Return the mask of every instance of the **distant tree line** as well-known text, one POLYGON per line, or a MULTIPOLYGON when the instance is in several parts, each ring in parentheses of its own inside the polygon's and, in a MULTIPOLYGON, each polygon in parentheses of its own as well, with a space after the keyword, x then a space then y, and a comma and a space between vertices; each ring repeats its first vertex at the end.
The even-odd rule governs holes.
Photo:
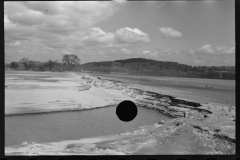
POLYGON ((12 62, 9 64, 5 64, 5 67, 9 67, 13 69, 22 70, 45 71, 81 71, 88 72, 111 73, 125 74, 136 75, 162 76, 176 77, 182 77, 201 78, 224 79, 235 79, 235 66, 210 66, 212 67, 204 66, 193 66, 182 64, 175 62, 158 61, 145 59, 141 58, 135 58, 123 60, 111 61, 97 62, 87 63, 80 65, 80 60, 77 55, 72 54, 70 55, 63 55, 61 62, 50 60, 44 62, 33 61, 27 58, 23 58, 18 62, 12 62))
POLYGON ((219 67, 215 66, 210 67, 204 66, 193 66, 182 64, 180 64, 176 62, 169 62, 150 60, 139 58, 132 58, 134 59, 120 60, 111 62, 111 61, 102 62, 98 62, 88 63, 81 65, 81 69, 85 71, 95 72, 108 73, 117 73, 122 74, 141 75, 160 76, 181 77, 202 78, 225 79, 235 79, 235 67, 227 66, 223 66, 219 67))
POLYGON ((68 71, 73 70, 74 66, 78 66, 80 64, 80 60, 77 55, 71 54, 70 55, 66 54, 62 56, 62 62, 58 62, 57 60, 51 60, 51 59, 45 62, 33 61, 26 57, 17 62, 12 62, 9 64, 5 64, 5 68, 10 68, 14 70, 21 70, 44 71, 68 71))

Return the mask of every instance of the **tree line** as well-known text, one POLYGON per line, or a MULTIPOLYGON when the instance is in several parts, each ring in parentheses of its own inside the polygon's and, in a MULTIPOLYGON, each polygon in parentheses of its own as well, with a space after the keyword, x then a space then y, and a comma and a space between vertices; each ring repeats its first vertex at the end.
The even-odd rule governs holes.
POLYGON ((70 55, 63 55, 61 62, 49 60, 44 63, 33 61, 27 58, 23 58, 18 62, 11 62, 10 68, 21 70, 46 71, 82 71, 91 72, 108 73, 108 74, 112 73, 123 74, 138 75, 159 76, 180 77, 201 78, 224 79, 235 79, 235 66, 192 66, 175 62, 158 61, 140 58, 134 58, 123 60, 96 62, 87 63, 80 65, 80 60, 77 55, 72 54, 70 55), (19 66, 22 65, 22 67, 19 66))
POLYGON ((81 65, 81 69, 87 71, 93 72, 110 73, 128 74, 135 75, 139 75, 160 76, 181 77, 202 78, 225 79, 235 79, 235 67, 223 66, 217 67, 219 66, 213 66, 209 67, 205 66, 193 66, 182 64, 180 64, 176 62, 172 62, 158 61, 139 58, 132 58, 134 59, 120 60, 119 60, 111 62, 97 62, 89 63, 81 65))
POLYGON ((20 60, 21 61, 15 62, 11 62, 9 65, 5 66, 16 70, 25 70, 42 71, 60 71, 71 70, 76 66, 80 64, 80 60, 78 56, 73 54, 68 55, 68 54, 63 55, 63 56, 61 60, 63 62, 58 62, 58 60, 51 60, 51 59, 43 63, 41 62, 30 60, 29 58, 25 57, 20 60))

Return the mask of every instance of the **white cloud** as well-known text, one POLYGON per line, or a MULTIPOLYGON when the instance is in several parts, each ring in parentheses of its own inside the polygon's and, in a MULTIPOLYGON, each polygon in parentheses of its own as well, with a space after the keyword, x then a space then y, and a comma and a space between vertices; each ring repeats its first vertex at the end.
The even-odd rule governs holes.
POLYGON ((113 43, 115 41, 114 34, 110 32, 108 33, 97 27, 95 28, 93 27, 91 32, 87 35, 82 38, 82 42, 87 45, 91 46, 100 45, 107 45, 113 43))
POLYGON ((116 31, 115 35, 116 43, 124 44, 139 43, 149 43, 150 41, 148 34, 147 34, 143 32, 137 28, 132 29, 128 27, 124 27, 126 28, 122 28, 116 31))
POLYGON ((120 6, 110 1, 59 1, 32 1, 28 2, 4 2, 4 28, 6 32, 5 36, 9 39, 15 41, 17 36, 23 38, 21 39, 26 39, 26 37, 39 38, 41 39, 41 34, 45 34, 49 35, 51 34, 68 36, 73 35, 83 34, 87 29, 93 26, 97 23, 105 20, 112 16, 116 12, 120 6), (18 36, 15 32, 21 33, 18 36))
POLYGON ((235 52, 235 47, 228 47, 220 45, 216 47, 216 51, 221 52, 227 54, 234 54, 235 52))
POLYGON ((46 58, 54 57, 60 59, 65 52, 77 54, 83 54, 79 51, 85 46, 99 46, 106 45, 113 42, 114 44, 114 34, 102 31, 100 28, 92 28, 98 23, 107 20, 120 8, 123 3, 108 1, 29 1, 23 2, 4 2, 4 28, 5 48, 7 60, 11 62, 11 58, 15 60, 16 54, 19 56, 28 56, 33 58, 38 57, 44 61, 44 54, 48 54, 46 58), (28 52, 32 54, 27 55, 28 52))
POLYGON ((213 45, 207 44, 203 46, 198 49, 197 52, 200 53, 215 54, 234 54, 235 52, 235 47, 228 47, 220 45, 216 47, 211 46, 213 45))
POLYGON ((198 51, 201 51, 207 53, 214 54, 215 52, 213 48, 210 44, 207 44, 198 49, 198 51))
MULTIPOLYGON (((77 27, 88 27, 111 16, 115 11, 116 9, 114 5, 115 4, 110 2, 94 1, 42 1, 38 2, 32 1, 30 2, 24 2, 23 4, 31 11, 33 11, 37 13, 36 17, 41 16, 45 18, 45 19, 49 19, 50 18, 53 23, 56 23, 61 26, 61 24, 70 25, 77 27)), ((51 22, 47 22, 48 25, 51 22)), ((26 11, 24 15, 25 16, 26 15, 26 11)))
POLYGON ((173 29, 170 27, 161 27, 163 28, 159 28, 160 33, 165 37, 174 38, 181 38, 182 37, 182 33, 178 31, 173 29))
POLYGON ((158 58, 159 57, 159 53, 156 51, 153 52, 146 50, 145 51, 139 52, 138 53, 139 56, 142 56, 146 58, 150 57, 154 58, 158 58))
POLYGON ((145 54, 149 54, 151 52, 149 51, 144 51, 141 53, 145 54))

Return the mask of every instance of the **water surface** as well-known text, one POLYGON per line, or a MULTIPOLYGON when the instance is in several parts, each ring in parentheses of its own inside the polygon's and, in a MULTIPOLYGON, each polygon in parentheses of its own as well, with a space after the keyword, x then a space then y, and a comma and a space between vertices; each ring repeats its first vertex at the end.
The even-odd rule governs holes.
POLYGON ((210 79, 198 78, 191 78, 173 77, 151 76, 124 75, 118 74, 108 74, 90 73, 94 75, 102 77, 106 79, 118 80, 125 84, 132 86, 140 87, 144 87, 144 89, 162 93, 167 94, 178 97, 183 98, 199 101, 203 103, 211 102, 218 103, 226 104, 235 105, 235 80, 210 79), (206 86, 211 87, 206 89, 206 86))
POLYGON ((170 119, 157 111, 144 108, 138 106, 138 113, 135 119, 129 122, 124 122, 118 119, 117 115, 115 114, 116 106, 109 106, 102 108, 79 111, 73 111, 52 113, 36 114, 17 115, 11 116, 5 116, 5 147, 20 144, 24 142, 52 142, 66 140, 75 140, 85 138, 115 134, 119 133, 123 131, 139 127, 140 126, 148 125, 156 123, 164 119, 170 119))

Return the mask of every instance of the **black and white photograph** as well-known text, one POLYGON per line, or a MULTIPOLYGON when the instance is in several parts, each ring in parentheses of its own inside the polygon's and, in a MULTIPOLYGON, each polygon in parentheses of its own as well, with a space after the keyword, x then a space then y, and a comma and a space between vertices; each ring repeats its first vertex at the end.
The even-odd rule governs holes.
POLYGON ((236 131, 235 52, 235 0, 171 1, 137 1, 113 0, 111 1, 5 1, 3 5, 4 9, 4 60, 5 64, 4 115, 4 156, 67 155, 236 155, 236 131))

